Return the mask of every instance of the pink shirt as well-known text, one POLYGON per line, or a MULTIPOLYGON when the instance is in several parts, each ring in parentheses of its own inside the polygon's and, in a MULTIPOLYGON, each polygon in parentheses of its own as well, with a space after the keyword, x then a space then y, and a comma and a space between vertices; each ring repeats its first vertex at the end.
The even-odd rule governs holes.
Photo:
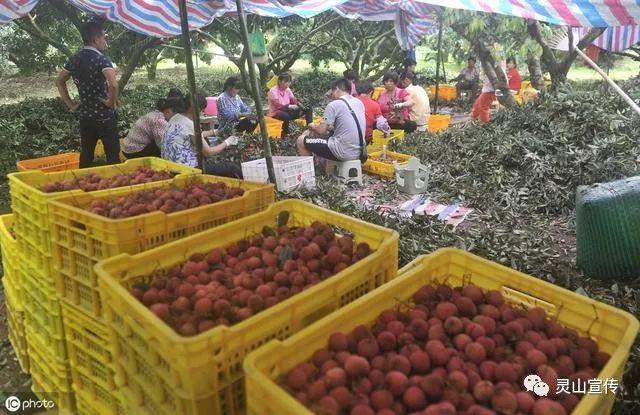
POLYGON ((163 113, 159 111, 152 111, 137 120, 130 129, 124 141, 123 152, 130 154, 141 151, 152 142, 155 142, 158 147, 162 149, 162 142, 168 122, 165 119, 163 113))
POLYGON ((380 105, 383 116, 388 120, 391 118, 394 118, 393 115, 400 116, 404 119, 409 119, 409 112, 408 108, 403 108, 399 110, 393 110, 392 107, 395 103, 400 103, 405 101, 409 95, 405 89, 396 88, 393 96, 389 96, 386 90, 382 91, 377 101, 380 105))
POLYGON ((269 108, 268 115, 272 117, 279 111, 283 111, 283 107, 294 104, 296 100, 294 95, 290 88, 283 90, 276 85, 269 90, 268 95, 268 100, 269 108))

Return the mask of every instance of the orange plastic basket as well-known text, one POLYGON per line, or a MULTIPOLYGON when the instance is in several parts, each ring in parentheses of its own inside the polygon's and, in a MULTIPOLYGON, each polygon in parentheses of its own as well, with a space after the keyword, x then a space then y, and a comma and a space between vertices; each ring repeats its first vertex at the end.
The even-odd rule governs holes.
POLYGON ((52 172, 69 170, 78 168, 79 166, 80 154, 75 152, 73 153, 66 153, 33 159, 22 160, 17 162, 16 165, 18 171, 36 170, 40 170, 44 172, 52 172))

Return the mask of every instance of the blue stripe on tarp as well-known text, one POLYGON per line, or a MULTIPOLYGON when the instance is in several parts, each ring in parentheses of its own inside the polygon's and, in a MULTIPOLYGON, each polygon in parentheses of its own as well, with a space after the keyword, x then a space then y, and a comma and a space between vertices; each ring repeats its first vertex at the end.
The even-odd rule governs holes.
POLYGON ((607 27, 608 25, 595 6, 588 0, 576 0, 576 3, 585 17, 593 27, 607 27))
POLYGON ((547 8, 542 5, 536 0, 520 0, 524 3, 530 5, 533 10, 539 15, 546 17, 549 20, 547 21, 551 21, 555 22, 557 18, 552 17, 547 8))

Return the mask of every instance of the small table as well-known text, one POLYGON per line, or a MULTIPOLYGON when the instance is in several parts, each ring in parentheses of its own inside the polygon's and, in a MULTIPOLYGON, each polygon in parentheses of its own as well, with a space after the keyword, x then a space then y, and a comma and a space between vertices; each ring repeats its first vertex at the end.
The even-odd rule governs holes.
POLYGON ((213 130, 216 125, 218 124, 218 120, 217 116, 208 116, 201 114, 200 117, 200 121, 201 127, 207 126, 208 128, 205 129, 209 130, 213 130))

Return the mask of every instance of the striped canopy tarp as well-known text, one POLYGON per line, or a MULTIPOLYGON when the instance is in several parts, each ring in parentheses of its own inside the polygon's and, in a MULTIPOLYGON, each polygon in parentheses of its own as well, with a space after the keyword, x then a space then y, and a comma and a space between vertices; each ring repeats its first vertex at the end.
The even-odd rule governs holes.
MULTIPOLYGON (((268 17, 280 18, 295 15, 305 18, 309 18, 331 9, 346 17, 374 21, 394 20, 399 43, 405 48, 412 48, 424 35, 435 31, 435 20, 430 6, 411 0, 244 0, 243 5, 247 13, 268 17)), ((165 38, 179 35, 181 30, 178 0, 68 0, 71 4, 87 12, 101 16, 111 21, 119 23, 133 31, 150 36, 165 38)), ((203 27, 209 24, 217 17, 236 12, 235 0, 187 0, 190 30, 203 27)), ((37 4, 38 0, 0 0, 0 23, 7 23, 26 14, 37 4)))
MULTIPOLYGON (((431 6, 439 6, 523 17, 560 25, 576 27, 632 27, 640 24, 640 0, 243 0, 247 12, 270 17, 285 17, 291 14, 309 18, 332 8, 346 17, 377 21, 394 20, 400 44, 404 47, 412 47, 427 33, 433 31, 435 26, 431 6)), ((157 37, 171 37, 180 34, 178 0, 68 0, 74 5, 88 12, 103 16, 110 20, 121 24, 136 32, 157 37)), ((211 23, 214 18, 236 11, 235 0, 188 0, 189 22, 192 30, 211 23)), ((36 5, 38 0, 0 0, 0 23, 7 23, 26 14, 36 5)))
MULTIPOLYGON (((640 25, 625 25, 627 26, 612 27, 605 30, 603 34, 596 39, 593 44, 601 49, 614 52, 618 52, 627 49, 635 44, 640 42, 640 25)), ((584 36, 588 30, 584 28, 573 28, 574 38, 580 38, 584 36)))

